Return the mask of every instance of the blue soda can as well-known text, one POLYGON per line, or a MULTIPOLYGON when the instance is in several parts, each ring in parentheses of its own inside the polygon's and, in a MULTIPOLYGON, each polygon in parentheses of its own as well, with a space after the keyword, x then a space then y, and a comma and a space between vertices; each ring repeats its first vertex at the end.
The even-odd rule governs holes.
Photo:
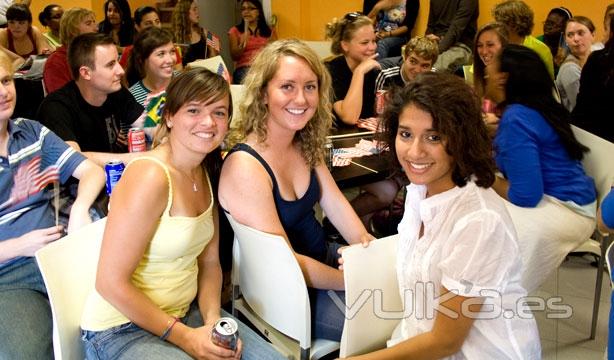
POLYGON ((104 168, 106 176, 106 189, 107 195, 111 195, 113 189, 119 181, 124 170, 125 166, 122 161, 117 160, 113 160, 106 163, 104 168))

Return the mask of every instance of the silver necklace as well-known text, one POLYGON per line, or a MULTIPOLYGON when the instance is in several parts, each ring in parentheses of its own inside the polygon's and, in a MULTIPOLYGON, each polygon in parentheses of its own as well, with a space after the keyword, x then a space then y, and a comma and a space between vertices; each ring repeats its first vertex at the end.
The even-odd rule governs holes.
POLYGON ((187 177, 188 177, 189 180, 192 181, 192 188, 193 192, 198 192, 198 188, 197 188, 195 180, 191 177, 189 176, 181 170, 180 170, 177 168, 178 171, 183 175, 187 177))

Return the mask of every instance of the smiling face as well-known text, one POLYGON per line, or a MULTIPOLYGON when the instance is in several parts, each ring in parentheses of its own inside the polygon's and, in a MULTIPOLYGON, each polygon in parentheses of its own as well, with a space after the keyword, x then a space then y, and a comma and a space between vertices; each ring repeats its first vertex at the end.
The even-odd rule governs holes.
POLYGON ((273 127, 283 129, 287 131, 297 131, 302 130, 316 112, 319 100, 318 78, 306 61, 301 58, 290 56, 282 56, 279 61, 278 68, 273 77, 268 83, 265 90, 264 101, 268 108, 269 113, 267 123, 268 128, 273 127))
POLYGON ((452 177, 454 159, 445 151, 445 140, 433 126, 433 120, 431 114, 421 109, 413 104, 409 104, 403 108, 399 116, 399 126, 395 141, 396 155, 411 183, 427 186, 427 197, 441 193, 455 187, 452 177))
POLYGON ((171 129, 169 137, 172 143, 178 142, 182 146, 193 152, 204 155, 208 154, 220 145, 226 135, 228 129, 229 109, 229 97, 225 96, 220 100, 207 104, 209 100, 205 101, 193 101, 183 105, 179 109, 176 113, 168 118, 167 123, 171 129))
POLYGON ((161 22, 158 15, 155 11, 146 14, 142 17, 141 22, 139 25, 135 24, 135 26, 137 30, 137 32, 140 32, 150 27, 154 27, 161 28, 161 22))
POLYGON ((578 22, 571 21, 567 23, 565 34, 565 40, 572 54, 578 57, 582 57, 588 55, 590 52, 591 46, 594 39, 594 35, 587 26, 578 22))
POLYGON ((109 2, 107 8, 106 15, 109 22, 113 25, 120 25, 121 23, 121 15, 120 10, 113 2, 109 2))
POLYGON ((493 59, 494 59, 496 55, 502 48, 502 44, 498 34, 493 30, 487 30, 480 34, 476 46, 478 54, 480 58, 486 67, 493 59))
POLYGON ((432 60, 426 60, 420 56, 413 52, 411 52, 402 65, 402 69, 405 80, 411 81, 415 79, 418 74, 430 71, 432 67, 432 60))
POLYGON ((374 55, 377 47, 376 42, 376 38, 373 26, 369 25, 366 25, 359 28, 354 32, 350 41, 341 41, 341 46, 346 57, 358 63, 359 63, 371 56, 374 55))
MULTIPOLYGON (((0 122, 7 122, 11 117, 13 113, 15 107, 16 101, 16 91, 13 79, 12 70, 10 73, 8 66, 0 66, 0 122)), ((11 64, 7 60, 6 65, 11 64)))
POLYGON ((155 79, 165 79, 170 80, 173 74, 173 66, 175 65, 176 59, 175 48, 172 42, 171 42, 155 49, 145 61, 144 66, 146 77, 151 77, 155 79))

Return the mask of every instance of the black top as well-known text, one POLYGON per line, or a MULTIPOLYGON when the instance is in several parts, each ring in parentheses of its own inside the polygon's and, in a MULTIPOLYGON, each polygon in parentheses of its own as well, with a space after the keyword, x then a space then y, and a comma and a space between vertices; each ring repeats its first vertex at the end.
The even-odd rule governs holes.
POLYGON ((477 29, 477 21, 479 14, 478 0, 430 0, 430 7, 426 34, 434 34, 440 37, 439 46, 439 52, 441 53, 447 50, 456 43, 460 42, 466 45, 471 49, 473 48, 473 42, 477 29))
POLYGON ((76 141, 83 151, 114 152, 127 152, 127 145, 124 140, 119 139, 120 131, 125 135, 130 126, 143 112, 143 108, 134 98, 126 88, 122 87, 119 91, 109 94, 102 106, 93 106, 86 102, 83 98, 75 82, 72 81, 60 89, 48 95, 42 102, 37 115, 38 120, 65 141, 76 141))
POLYGON ((278 216, 293 248, 297 253, 308 256, 322 262, 326 261, 326 240, 324 231, 322 227, 315 217, 314 207, 320 196, 320 189, 314 169, 311 171, 310 182, 307 190, 301 199, 290 201, 285 200, 281 197, 276 179, 272 170, 265 160, 252 148, 248 144, 241 143, 234 146, 229 152, 227 156, 237 151, 243 151, 248 153, 258 160, 262 165, 269 175, 273 184, 273 195, 278 216))
MULTIPOLYGON (((338 56, 325 64, 329 71, 332 78, 333 92, 334 92, 333 103, 344 99, 349 89, 353 74, 348 65, 344 56, 338 56)), ((375 98, 375 81, 379 72, 378 70, 374 69, 364 75, 362 105, 360 118, 363 119, 375 116, 374 106, 375 98)), ((334 120, 337 127, 345 126, 343 122, 333 110, 334 120)))
POLYGON ((612 112, 614 101, 614 76, 610 75, 611 69, 607 63, 607 51, 605 49, 592 52, 582 70, 580 81, 580 88, 577 96, 576 105, 572 113, 572 122, 576 125, 611 142, 614 142, 614 124, 612 112))

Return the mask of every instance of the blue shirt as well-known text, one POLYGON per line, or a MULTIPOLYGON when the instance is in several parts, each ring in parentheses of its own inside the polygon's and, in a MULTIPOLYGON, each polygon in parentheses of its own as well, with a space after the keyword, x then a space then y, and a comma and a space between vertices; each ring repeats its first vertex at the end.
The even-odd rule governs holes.
POLYGON ((523 207, 535 207, 545 194, 549 195, 563 201, 571 201, 580 206, 589 204, 595 201, 596 195, 593 179, 586 175, 580 161, 571 159, 563 145, 559 136, 542 115, 535 110, 520 104, 514 104, 507 107, 502 116, 495 139, 496 162, 499 169, 506 177, 510 184, 508 192, 508 198, 513 204, 523 207))
MULTIPOLYGON (((603 223, 609 228, 614 228, 614 191, 610 191, 610 192, 604 199, 601 205, 601 214, 603 223)), ((614 346, 614 344, 611 345, 614 346)))
MULTIPOLYGON (((24 165, 37 156, 41 156, 40 171, 42 171, 52 164, 59 167, 60 182, 65 183, 80 163, 85 160, 84 156, 74 150, 50 130, 35 121, 19 118, 8 122, 8 157, 0 157, 0 205, 0 228, 0 241, 17 237, 36 229, 46 228, 55 225, 55 218, 51 202, 53 195, 53 186, 49 186, 31 195, 21 202, 13 203, 9 202, 14 183, 14 177, 20 167, 24 165)), ((19 259, 19 258, 0 264, 0 268, 19 259)))

